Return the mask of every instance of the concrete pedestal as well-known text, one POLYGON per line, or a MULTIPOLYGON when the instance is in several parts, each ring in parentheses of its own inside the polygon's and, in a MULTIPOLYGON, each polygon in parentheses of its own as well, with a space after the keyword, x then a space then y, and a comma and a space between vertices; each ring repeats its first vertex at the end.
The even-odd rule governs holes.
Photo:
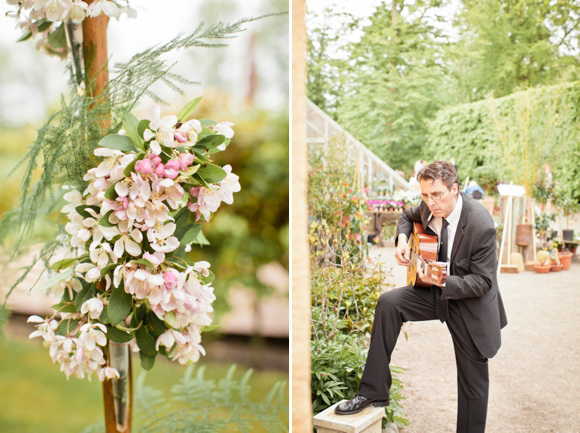
POLYGON ((385 413, 384 407, 376 407, 370 406, 355 414, 349 415, 339 415, 335 414, 334 410, 337 405, 342 402, 339 402, 314 417, 313 422, 316 427, 318 433, 335 433, 339 432, 352 433, 381 433, 381 421, 385 413))

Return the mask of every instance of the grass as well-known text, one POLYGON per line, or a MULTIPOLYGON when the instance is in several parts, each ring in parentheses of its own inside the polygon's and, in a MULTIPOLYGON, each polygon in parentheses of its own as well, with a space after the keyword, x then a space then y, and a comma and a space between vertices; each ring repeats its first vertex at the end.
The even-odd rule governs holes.
MULTIPOLYGON (((79 432, 103 418, 101 383, 94 376, 92 381, 77 379, 73 377, 69 380, 59 370, 59 366, 52 363, 47 349, 44 349, 38 341, 7 337, 0 340, 0 430, 4 433, 30 433, 35 432, 56 433, 79 432)), ((145 383, 162 391, 168 399, 171 395, 170 390, 184 374, 185 366, 163 360, 158 357, 154 368, 148 372, 145 383)), ((250 381, 251 389, 249 400, 253 402, 262 402, 276 381, 288 381, 288 374, 283 372, 255 371, 250 381)), ((216 379, 224 377, 230 365, 199 362, 206 366, 205 378, 216 379)), ((136 379, 142 370, 137 356, 133 362, 136 379)), ((247 369, 238 367, 236 377, 241 377, 247 369)))

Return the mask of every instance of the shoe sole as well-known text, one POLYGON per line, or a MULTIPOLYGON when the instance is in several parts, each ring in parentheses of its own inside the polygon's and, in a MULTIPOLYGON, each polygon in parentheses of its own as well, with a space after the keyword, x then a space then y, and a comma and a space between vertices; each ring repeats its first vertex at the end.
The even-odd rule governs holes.
POLYGON ((349 411, 342 411, 340 412, 335 409, 335 413, 339 415, 345 415, 354 414, 358 413, 363 410, 368 406, 381 407, 389 406, 390 402, 391 401, 378 401, 371 403, 357 410, 349 411))

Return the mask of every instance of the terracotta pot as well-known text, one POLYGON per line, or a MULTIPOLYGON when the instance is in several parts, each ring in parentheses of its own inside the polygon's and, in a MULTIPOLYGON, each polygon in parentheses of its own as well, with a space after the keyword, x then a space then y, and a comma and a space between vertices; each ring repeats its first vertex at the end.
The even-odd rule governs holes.
POLYGON ((570 268, 571 260, 571 259, 573 255, 571 252, 565 251, 563 251, 558 253, 560 262, 563 266, 563 270, 567 270, 570 268))
POLYGON ((558 264, 552 264, 551 267, 551 271, 556 272, 562 270, 563 266, 562 264, 556 265, 558 264))
POLYGON ((550 272, 552 265, 550 264, 545 265, 537 264, 535 266, 536 273, 546 273, 550 272))

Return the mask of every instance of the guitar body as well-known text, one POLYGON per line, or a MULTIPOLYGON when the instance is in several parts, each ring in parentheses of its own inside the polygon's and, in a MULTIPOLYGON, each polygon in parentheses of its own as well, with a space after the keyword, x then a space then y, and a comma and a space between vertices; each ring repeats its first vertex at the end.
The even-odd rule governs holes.
POLYGON ((418 256, 426 262, 436 262, 437 258, 438 239, 436 235, 427 234, 421 223, 414 222, 413 225, 413 230, 409 242, 409 247, 411 251, 411 260, 413 264, 408 267, 407 274, 407 284, 416 287, 431 287, 432 283, 424 281, 419 277, 417 269, 417 259, 412 258, 418 256))

